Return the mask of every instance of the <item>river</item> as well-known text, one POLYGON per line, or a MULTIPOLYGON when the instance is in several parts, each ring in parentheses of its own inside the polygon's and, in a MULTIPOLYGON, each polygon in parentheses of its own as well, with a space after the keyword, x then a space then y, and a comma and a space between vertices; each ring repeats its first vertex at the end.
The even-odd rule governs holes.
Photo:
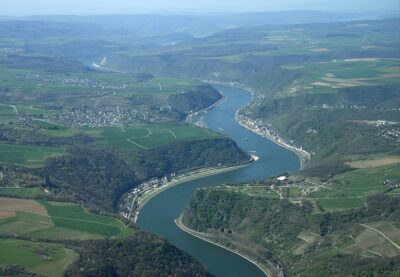
POLYGON ((245 151, 255 151, 260 158, 257 162, 238 170, 187 182, 163 192, 151 200, 141 211, 137 223, 140 228, 162 236, 178 247, 186 251, 204 265, 210 272, 218 277, 252 277, 265 276, 261 270, 253 264, 240 256, 192 236, 182 231, 176 226, 174 221, 180 214, 197 187, 214 186, 219 184, 239 182, 263 179, 286 172, 297 172, 300 167, 300 162, 296 154, 240 126, 235 120, 235 112, 251 100, 251 94, 242 89, 225 86, 214 85, 227 98, 224 102, 208 111, 205 118, 207 126, 216 131, 224 133, 230 137, 245 151))

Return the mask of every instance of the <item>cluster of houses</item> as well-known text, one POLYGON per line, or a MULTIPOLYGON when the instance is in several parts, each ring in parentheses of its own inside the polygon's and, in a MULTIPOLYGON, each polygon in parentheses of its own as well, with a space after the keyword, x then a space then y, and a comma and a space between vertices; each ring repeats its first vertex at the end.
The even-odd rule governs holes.
POLYGON ((176 177, 176 173, 172 173, 168 175, 161 178, 153 178, 141 184, 133 189, 133 190, 126 194, 125 198, 120 207, 120 214, 125 218, 129 220, 131 217, 132 213, 137 207, 140 196, 141 196, 147 192, 149 192, 161 187, 167 183, 171 181, 176 177))
POLYGON ((298 153, 305 160, 311 160, 311 154, 304 150, 301 146, 298 148, 293 140, 286 141, 282 138, 278 132, 274 130, 272 125, 264 122, 260 119, 253 120, 248 117, 238 114, 237 115, 237 119, 241 125, 257 133, 262 136, 270 139, 287 148, 292 149, 298 153))
POLYGON ((128 84, 124 83, 111 82, 107 82, 102 80, 76 77, 66 76, 57 76, 34 74, 27 74, 25 75, 18 75, 14 77, 16 80, 31 81, 35 81, 60 84, 70 86, 85 88, 91 88, 103 90, 116 89, 124 89, 128 87, 128 84))
MULTIPOLYGON (((353 109, 360 110, 369 108, 367 106, 349 105, 334 105, 322 104, 321 108, 322 107, 324 109, 353 109)), ((313 106, 313 108, 318 108, 318 106, 313 106)))
POLYGON ((391 130, 387 130, 385 135, 393 138, 398 142, 400 142, 400 130, 398 129, 389 129, 391 130))
POLYGON ((393 189, 398 188, 400 188, 400 182, 399 180, 395 180, 385 179, 382 181, 382 185, 386 186, 393 189))
POLYGON ((157 118, 154 114, 144 109, 122 109, 117 106, 113 107, 107 106, 98 106, 96 107, 80 107, 65 111, 61 114, 52 117, 51 120, 65 124, 70 126, 79 127, 93 127, 116 126, 123 126, 132 121, 147 121, 151 122, 156 120, 157 118))
POLYGON ((313 108, 332 109, 348 109, 361 110, 370 109, 377 110, 396 111, 400 111, 400 108, 384 108, 376 106, 377 107, 371 107, 363 105, 359 106, 360 105, 342 105, 344 104, 338 105, 334 105, 322 104, 322 106, 313 106, 313 108))

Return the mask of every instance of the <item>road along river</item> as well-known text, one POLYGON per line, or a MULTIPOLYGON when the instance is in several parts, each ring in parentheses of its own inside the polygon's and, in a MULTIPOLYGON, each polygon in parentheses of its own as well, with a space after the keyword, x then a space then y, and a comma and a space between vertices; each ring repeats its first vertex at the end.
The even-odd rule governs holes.
POLYGON ((217 246, 199 239, 180 230, 173 221, 178 217, 197 188, 222 184, 249 181, 263 179, 286 172, 297 172, 300 167, 300 161, 296 154, 240 126, 235 120, 235 112, 251 100, 251 94, 243 89, 218 85, 214 85, 226 97, 225 101, 209 110, 205 116, 205 120, 208 127, 216 131, 224 133, 230 137, 244 150, 249 152, 254 151, 260 159, 248 166, 232 171, 187 182, 162 192, 152 199, 141 209, 137 223, 140 228, 162 236, 178 247, 186 251, 203 264, 210 272, 218 277, 260 277, 265 275, 258 267, 240 256, 217 246))

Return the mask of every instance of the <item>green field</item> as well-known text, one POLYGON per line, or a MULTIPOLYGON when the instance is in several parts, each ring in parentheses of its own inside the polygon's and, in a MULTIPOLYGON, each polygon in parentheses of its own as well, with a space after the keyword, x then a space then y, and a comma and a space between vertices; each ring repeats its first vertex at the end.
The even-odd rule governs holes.
POLYGON ((260 197, 275 198, 279 198, 279 195, 274 191, 265 186, 249 185, 245 184, 247 185, 228 186, 224 186, 223 189, 226 190, 234 192, 242 193, 252 197, 260 197))
POLYGON ((0 103, 0 123, 7 124, 11 122, 15 122, 14 123, 18 121, 18 117, 15 111, 11 106, 0 103))
POLYGON ((47 239, 53 240, 66 239, 95 239, 109 237, 121 237, 132 234, 132 229, 127 228, 124 223, 114 218, 87 213, 84 208, 80 205, 69 203, 54 202, 40 201, 39 203, 46 208, 48 215, 42 215, 19 211, 16 207, 16 216, 10 217, 0 221, 0 234, 5 235, 16 235, 28 238, 47 239))
POLYGON ((383 193, 388 190, 388 186, 383 185, 383 180, 400 180, 400 164, 392 164, 386 166, 371 168, 356 169, 334 177, 338 184, 329 189, 323 189, 311 194, 311 199, 315 198, 323 208, 330 211, 333 210, 340 210, 363 207, 365 198, 370 195, 379 193, 383 193))
POLYGON ((289 198, 296 198, 300 196, 301 190, 300 188, 296 187, 290 187, 289 190, 289 198))
POLYGON ((0 104, 0 115, 11 115, 15 114, 15 113, 14 109, 10 106, 8 105, 0 104))
POLYGON ((78 258, 78 254, 71 250, 60 245, 48 243, 31 242, 20 240, 0 239, 0 265, 19 265, 24 266, 26 270, 43 276, 62 276, 67 267, 78 258))
POLYGON ((364 199, 360 198, 338 198, 336 199, 322 199, 318 200, 319 204, 323 207, 325 211, 337 211, 350 209, 354 209, 361 208, 364 204, 364 199))
POLYGON ((312 63, 297 64, 291 65, 291 64, 283 66, 283 68, 296 71, 303 73, 303 77, 280 93, 281 96, 288 96, 300 93, 321 93, 334 92, 341 88, 354 87, 384 85, 399 85, 400 69, 400 59, 366 59, 356 59, 334 60, 330 62, 312 63))
POLYGON ((131 124, 130 126, 122 128, 123 127, 79 128, 67 128, 62 126, 56 129, 43 129, 40 133, 50 136, 68 136, 80 133, 88 135, 93 137, 98 145, 106 145, 129 150, 144 150, 153 148, 173 142, 178 141, 194 139, 202 139, 216 137, 220 135, 210 130, 184 125, 154 124, 131 124))
POLYGON ((64 149, 59 147, 32 146, 24 145, 16 145, 10 144, 0 143, 0 163, 8 163, 19 164, 28 166, 32 167, 36 167, 41 166, 46 158, 62 154, 64 153, 64 149))
POLYGON ((23 101, 16 106, 20 114, 33 116, 42 114, 47 115, 52 115, 58 113, 58 111, 39 108, 46 100, 36 98, 39 96, 47 95, 49 100, 56 98, 52 104, 63 102, 66 98, 70 99, 71 95, 81 95, 75 100, 82 100, 90 98, 95 98, 105 104, 111 104, 126 106, 128 102, 126 98, 135 95, 152 95, 160 99, 169 94, 175 94, 184 92, 200 84, 198 81, 164 77, 156 77, 143 81, 131 74, 104 72, 71 72, 67 74, 47 71, 38 69, 21 69, 9 68, 5 66, 0 66, 0 84, 7 87, 13 88, 18 95, 23 95, 33 100, 29 101, 23 101), (93 92, 93 86, 97 88, 97 92, 93 92))
POLYGON ((42 189, 37 187, 32 188, 12 187, 0 187, 0 195, 3 196, 9 197, 28 198, 35 198, 39 196, 43 196, 48 194, 42 189))

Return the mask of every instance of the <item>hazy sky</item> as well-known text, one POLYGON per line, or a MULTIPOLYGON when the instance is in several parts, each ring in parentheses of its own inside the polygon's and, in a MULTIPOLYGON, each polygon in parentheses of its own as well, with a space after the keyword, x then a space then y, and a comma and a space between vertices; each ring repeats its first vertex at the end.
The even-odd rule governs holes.
POLYGON ((94 14, 124 14, 147 13, 196 13, 213 12, 266 11, 289 10, 335 10, 343 11, 347 10, 354 11, 391 11, 400 9, 400 0, 0 0, 0 15, 71 14, 87 15, 94 14))

